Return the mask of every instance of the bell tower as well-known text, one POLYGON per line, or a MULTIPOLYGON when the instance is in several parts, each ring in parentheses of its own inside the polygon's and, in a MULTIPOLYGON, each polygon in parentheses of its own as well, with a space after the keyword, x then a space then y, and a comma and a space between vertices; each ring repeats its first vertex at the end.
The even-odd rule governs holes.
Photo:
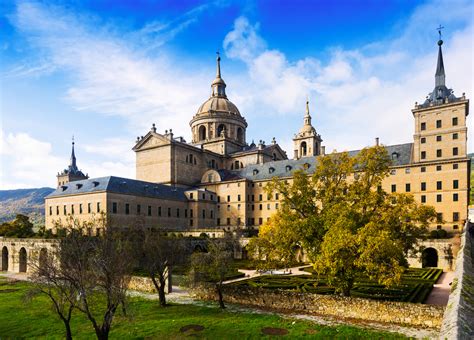
POLYGON ((311 118, 309 110, 309 99, 306 102, 306 112, 304 118, 304 124, 303 126, 293 139, 294 145, 294 159, 298 159, 304 157, 316 156, 321 154, 321 146, 322 140, 320 135, 316 131, 311 122, 311 118))
POLYGON ((59 187, 73 181, 88 179, 89 177, 88 175, 84 175, 82 171, 77 167, 75 152, 74 148, 75 142, 74 143, 74 136, 72 139, 72 148, 70 162, 69 166, 60 173, 57 174, 57 186, 59 187))

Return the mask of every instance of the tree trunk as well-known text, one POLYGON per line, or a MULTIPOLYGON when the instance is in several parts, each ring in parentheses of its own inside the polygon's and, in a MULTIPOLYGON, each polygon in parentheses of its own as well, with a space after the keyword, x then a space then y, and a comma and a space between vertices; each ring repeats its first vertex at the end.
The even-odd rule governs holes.
POLYGON ((165 307, 166 305, 165 287, 165 280, 161 280, 160 278, 160 284, 158 292, 159 294, 159 302, 161 307, 165 307))
POLYGON ((225 309, 224 301, 223 300, 222 285, 220 284, 216 284, 216 290, 218 294, 219 307, 222 309, 225 309))
POLYGON ((66 330, 66 340, 72 340, 72 333, 69 321, 64 319, 63 320, 66 330))

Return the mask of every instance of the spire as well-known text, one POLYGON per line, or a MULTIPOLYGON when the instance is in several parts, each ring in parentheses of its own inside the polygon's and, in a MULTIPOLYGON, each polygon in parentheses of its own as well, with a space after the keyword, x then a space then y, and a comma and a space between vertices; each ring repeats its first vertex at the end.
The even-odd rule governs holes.
POLYGON ((216 77, 211 86, 212 88, 212 96, 215 97, 222 97, 227 98, 226 96, 225 89, 226 85, 224 81, 221 77, 220 60, 221 60, 219 52, 216 52, 217 56, 216 61, 216 77))
POLYGON ((75 144, 74 139, 74 135, 72 138, 72 149, 70 163, 69 167, 71 170, 76 171, 77 169, 75 153, 74 146, 75 144))
POLYGON ((438 55, 437 66, 435 76, 435 86, 445 86, 445 72, 443 58, 442 52, 442 48, 443 40, 440 39, 438 42, 439 49, 438 51, 438 55))
POLYGON ((304 118, 304 124, 307 125, 311 125, 311 118, 309 110, 309 99, 307 96, 306 105, 306 112, 304 118))

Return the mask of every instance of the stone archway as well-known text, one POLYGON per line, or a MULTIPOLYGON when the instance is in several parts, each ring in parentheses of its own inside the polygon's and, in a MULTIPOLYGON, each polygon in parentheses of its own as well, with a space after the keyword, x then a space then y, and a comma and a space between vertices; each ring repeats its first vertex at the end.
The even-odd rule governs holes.
POLYGON ((300 153, 301 157, 303 157, 307 155, 307 144, 306 142, 302 142, 300 145, 300 153))
POLYGON ((438 253, 436 249, 434 248, 429 247, 429 248, 424 249, 422 253, 422 268, 431 267, 438 267, 438 253))
POLYGON ((8 249, 5 245, 2 249, 2 254, 1 267, 1 271, 8 271, 8 267, 9 255, 8 249))
POLYGON ((27 253, 25 248, 23 247, 22 247, 19 252, 19 272, 26 272, 27 270, 27 253))

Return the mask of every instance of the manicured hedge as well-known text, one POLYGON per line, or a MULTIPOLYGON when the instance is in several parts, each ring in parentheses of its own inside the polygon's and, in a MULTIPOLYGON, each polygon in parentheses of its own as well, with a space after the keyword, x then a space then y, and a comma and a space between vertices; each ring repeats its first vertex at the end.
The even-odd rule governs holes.
MULTIPOLYGON (((358 278, 351 292, 351 296, 378 300, 395 301, 401 301, 419 303, 424 302, 439 277, 442 273, 442 269, 426 269, 408 268, 402 276, 402 280, 399 285, 388 287, 366 277, 362 277, 358 278)), ((299 275, 295 276, 281 275, 264 275, 250 279, 233 283, 233 285, 242 286, 259 287, 269 289, 281 289, 320 294, 334 294, 335 289, 329 286, 325 278, 317 275, 299 275)))

